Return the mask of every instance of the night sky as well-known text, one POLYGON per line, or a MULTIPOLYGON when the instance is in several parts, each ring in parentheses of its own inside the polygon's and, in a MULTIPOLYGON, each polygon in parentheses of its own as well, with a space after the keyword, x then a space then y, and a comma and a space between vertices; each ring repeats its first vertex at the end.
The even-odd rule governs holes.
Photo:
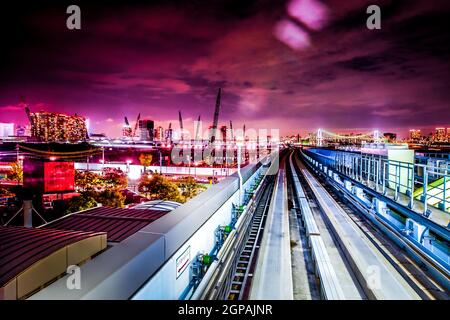
POLYGON ((313 131, 320 127, 328 130, 361 132, 376 129, 398 132, 402 137, 410 127, 429 131, 436 126, 450 127, 450 34, 450 0, 434 1, 294 0, 293 4, 283 0, 232 0, 148 1, 145 5, 134 2, 89 1, 27 2, 17 0, 13 6, 2 4, 0 27, 0 120, 26 124, 26 117, 18 98, 23 95, 33 111, 46 110, 80 114, 90 119, 91 131, 119 136, 125 115, 134 123, 137 114, 155 120, 157 125, 178 127, 178 109, 183 113, 186 128, 190 129, 200 113, 207 127, 212 120, 215 96, 219 87, 224 88, 220 124, 227 124, 231 118, 235 127, 278 128, 282 134, 313 131), (366 29, 366 7, 375 3, 381 7, 382 30, 366 29), (77 3, 81 8, 81 30, 66 29, 66 7, 77 3), (303 31, 306 38, 296 47, 282 41, 283 30, 289 33, 289 26, 303 31), (305 18, 301 21, 294 19, 295 15, 305 18))

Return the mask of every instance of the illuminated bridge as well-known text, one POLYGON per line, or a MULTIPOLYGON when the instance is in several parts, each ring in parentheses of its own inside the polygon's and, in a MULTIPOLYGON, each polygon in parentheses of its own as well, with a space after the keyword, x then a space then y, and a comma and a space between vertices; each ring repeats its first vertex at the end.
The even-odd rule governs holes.
MULTIPOLYGON (((249 164, 188 202, 150 220, 133 211, 120 213, 114 220, 119 229, 121 220, 141 224, 116 242, 112 242, 107 230, 95 229, 107 233, 108 245, 81 265, 81 289, 69 290, 66 283, 71 275, 64 275, 28 297, 32 299, 225 299, 233 300, 266 299, 340 300, 345 299, 449 299, 450 250, 448 161, 417 164, 413 151, 396 146, 375 144, 363 147, 360 152, 347 152, 323 148, 286 148, 272 154, 258 163, 249 164)), ((104 217, 81 212, 79 218, 103 221, 104 217)))

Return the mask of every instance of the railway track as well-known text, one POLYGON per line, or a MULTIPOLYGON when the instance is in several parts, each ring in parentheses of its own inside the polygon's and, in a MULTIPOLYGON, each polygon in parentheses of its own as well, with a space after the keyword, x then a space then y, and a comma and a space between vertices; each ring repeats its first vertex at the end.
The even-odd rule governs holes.
MULTIPOLYGON (((236 266, 232 278, 231 287, 227 295, 227 300, 242 300, 248 298, 249 291, 257 257, 267 215, 274 186, 273 181, 268 181, 255 210, 248 230, 248 234, 244 242, 243 248, 237 256, 236 266)), ((274 180, 272 176, 268 180, 274 180)))

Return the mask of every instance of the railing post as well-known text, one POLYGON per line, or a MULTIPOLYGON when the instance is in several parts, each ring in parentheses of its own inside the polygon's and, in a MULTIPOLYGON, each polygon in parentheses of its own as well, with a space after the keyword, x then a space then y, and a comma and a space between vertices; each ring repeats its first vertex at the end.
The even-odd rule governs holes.
POLYGON ((424 171, 424 176, 423 193, 422 197, 424 200, 424 208, 423 215, 426 215, 427 211, 427 194, 428 176, 428 170, 427 166, 425 166, 424 171))
POLYGON ((399 175, 399 167, 400 166, 396 165, 395 170, 395 177, 394 181, 395 185, 394 195, 394 199, 397 200, 398 195, 399 183, 398 179, 399 175))
POLYGON ((414 170, 415 166, 416 165, 412 164, 411 172, 412 176, 411 179, 410 196, 410 209, 413 209, 414 205, 414 196, 413 198, 415 183, 414 185, 415 180, 414 175, 414 170))
POLYGON ((376 183, 377 187, 376 190, 378 191, 379 186, 380 182, 381 166, 381 157, 379 157, 377 161, 377 176, 376 183))
POLYGON ((447 211, 446 208, 446 194, 447 178, 447 168, 444 176, 443 193, 443 209, 442 209, 444 212, 447 211))

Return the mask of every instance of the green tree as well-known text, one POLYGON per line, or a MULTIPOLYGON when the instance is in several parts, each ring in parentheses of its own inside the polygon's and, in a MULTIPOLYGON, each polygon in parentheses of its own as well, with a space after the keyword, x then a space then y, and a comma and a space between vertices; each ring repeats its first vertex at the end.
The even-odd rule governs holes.
POLYGON ((82 192, 79 196, 71 198, 68 202, 68 207, 66 213, 69 213, 76 212, 89 209, 97 206, 97 202, 93 196, 91 194, 96 192, 94 191, 90 191, 92 192, 82 192))
POLYGON ((180 181, 178 185, 181 190, 181 195, 184 199, 184 201, 186 201, 194 197, 206 189, 205 187, 197 183, 193 177, 186 177, 180 181))
POLYGON ((141 153, 139 157, 140 164, 144 167, 144 172, 146 172, 146 167, 150 166, 152 163, 153 158, 152 154, 145 153, 141 153))
POLYGON ((176 184, 170 181, 161 174, 155 174, 151 176, 143 175, 140 181, 138 188, 139 191, 152 199, 168 200, 175 201, 180 201, 180 193, 176 184))
POLYGON ((8 178, 12 180, 17 182, 19 184, 23 183, 23 168, 19 161, 12 163, 11 168, 11 170, 8 176, 8 178))
POLYGON ((103 205, 103 206, 115 208, 123 208, 125 204, 125 200, 126 198, 120 191, 116 190, 107 190, 109 189, 98 192, 97 192, 95 196, 95 200, 103 205))

